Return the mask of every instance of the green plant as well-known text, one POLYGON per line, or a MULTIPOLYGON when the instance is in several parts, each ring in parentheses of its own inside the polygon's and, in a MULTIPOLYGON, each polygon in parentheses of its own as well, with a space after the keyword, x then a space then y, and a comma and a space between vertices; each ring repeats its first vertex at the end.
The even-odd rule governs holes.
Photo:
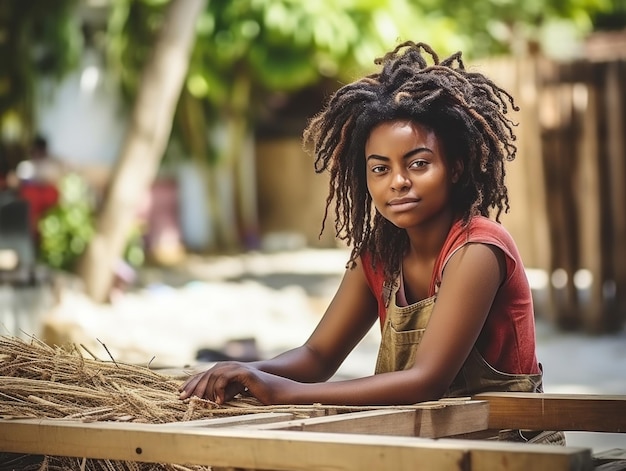
POLYGON ((40 250, 39 255, 42 262, 54 268, 70 271, 74 269, 75 262, 85 249, 94 232, 93 211, 92 199, 87 184, 79 175, 71 173, 63 177, 59 183, 59 201, 57 205, 47 212, 40 221, 38 226, 40 237, 40 250))
MULTIPOLYGON (((82 177, 74 173, 70 173, 62 178, 58 185, 59 193, 59 203, 46 213, 39 223, 40 245, 39 257, 44 264, 57 269, 68 271, 75 271, 76 263, 85 250, 95 231, 94 199, 89 187, 82 177)), ((143 245, 143 230, 138 224, 129 235, 127 245, 123 255, 124 260, 135 268, 144 264, 145 256, 143 245)))

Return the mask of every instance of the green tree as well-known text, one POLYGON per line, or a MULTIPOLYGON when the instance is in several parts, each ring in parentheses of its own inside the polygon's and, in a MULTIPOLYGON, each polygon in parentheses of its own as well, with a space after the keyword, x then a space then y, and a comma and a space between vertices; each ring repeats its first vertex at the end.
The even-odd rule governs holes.
POLYGON ((592 17, 593 20, 594 30, 609 31, 621 30, 626 28, 626 0, 606 0, 607 5, 599 11, 595 11, 592 17))
POLYGON ((541 50, 545 45, 543 38, 547 28, 557 23, 567 23, 573 35, 582 37, 592 31, 594 16, 599 12, 610 12, 616 7, 612 4, 623 0, 528 0, 521 2, 514 0, 485 0, 469 2, 462 0, 420 0, 420 4, 426 9, 442 16, 454 19, 456 31, 462 41, 468 45, 469 56, 479 57, 506 53, 521 54, 541 50))
MULTIPOLYGON (((295 0, 210 0, 199 14, 195 26, 196 38, 176 112, 173 138, 198 162, 207 179, 212 222, 217 228, 216 249, 238 249, 246 239, 254 235, 256 227, 254 184, 250 177, 245 144, 250 138, 254 121, 258 118, 259 106, 274 91, 293 92, 327 78, 340 81, 362 74, 372 63, 372 59, 404 39, 426 40, 439 50, 453 52, 459 48, 475 56, 501 51, 512 51, 520 41, 529 43, 535 40, 534 28, 540 27, 548 17, 570 17, 584 25, 592 10, 602 8, 601 0, 553 0, 546 5, 538 0, 520 3, 508 0, 464 2, 456 0, 319 0, 310 2, 295 0)), ((112 12, 108 32, 109 42, 109 66, 117 71, 123 93, 130 99, 140 93, 147 77, 139 73, 148 59, 153 56, 152 44, 172 3, 165 0, 117 0, 111 4, 112 12)), ((119 236, 115 244, 104 243, 111 236, 98 230, 97 241, 110 249, 96 249, 96 241, 89 248, 113 258, 121 248, 119 236)), ((101 227, 120 222, 116 215, 123 201, 119 200, 100 216, 101 227)), ((154 177, 160 157, 152 147, 147 175, 154 177)), ((133 179, 119 170, 111 182, 112 188, 119 184, 117 178, 133 179)), ((86 266, 98 267, 95 256, 86 266)), ((109 271, 99 268, 104 279, 109 271)))
MULTIPOLYGON (((176 116, 176 137, 186 152, 195 159, 206 178, 213 225, 216 229, 215 249, 239 249, 246 240, 254 239, 256 230, 256 205, 253 178, 249 171, 252 157, 246 151, 254 121, 258 118, 259 106, 272 91, 292 92, 317 83, 326 78, 340 79, 354 77, 371 64, 373 57, 380 54, 400 38, 412 36, 413 30, 429 31, 440 43, 454 39, 444 19, 432 22, 410 0, 319 0, 313 3, 289 0, 232 0, 210 2, 198 20, 196 45, 192 54, 188 75, 176 116)), ((142 60, 139 44, 147 42, 152 32, 144 24, 134 28, 137 18, 143 18, 147 25, 158 22, 161 2, 153 0, 119 2, 113 17, 110 42, 125 92, 131 95, 137 84, 135 72, 142 60)))

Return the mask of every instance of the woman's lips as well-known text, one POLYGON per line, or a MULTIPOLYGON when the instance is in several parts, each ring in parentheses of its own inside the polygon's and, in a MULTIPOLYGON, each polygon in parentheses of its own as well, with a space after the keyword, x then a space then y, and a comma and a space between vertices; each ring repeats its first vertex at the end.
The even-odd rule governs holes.
POLYGON ((409 210, 415 208, 419 204, 420 200, 416 198, 398 198, 388 202, 388 206, 392 211, 397 212, 401 212, 409 210))

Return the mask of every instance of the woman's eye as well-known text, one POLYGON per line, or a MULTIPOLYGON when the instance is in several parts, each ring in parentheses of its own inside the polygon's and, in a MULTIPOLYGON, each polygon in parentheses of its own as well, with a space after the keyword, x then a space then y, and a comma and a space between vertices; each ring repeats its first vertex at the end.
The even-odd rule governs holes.
POLYGON ((382 173, 387 169, 383 166, 382 166, 378 165, 380 166, 375 166, 371 168, 372 173, 382 173))
POLYGON ((427 164, 427 162, 423 160, 417 160, 412 162, 411 161, 410 168, 421 168, 426 166, 427 164))

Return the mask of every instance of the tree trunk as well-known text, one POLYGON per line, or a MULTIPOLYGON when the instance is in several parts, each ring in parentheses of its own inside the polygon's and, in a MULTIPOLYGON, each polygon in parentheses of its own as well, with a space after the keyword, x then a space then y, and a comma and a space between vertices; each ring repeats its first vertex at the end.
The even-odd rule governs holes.
POLYGON ((233 173, 236 219, 239 239, 246 249, 257 248, 258 240, 258 231, 256 191, 255 159, 254 152, 251 148, 250 141, 253 137, 249 125, 249 112, 251 93, 251 80, 246 72, 240 73, 235 76, 231 99, 231 111, 228 122, 229 144, 229 155, 228 159, 233 173))
POLYGON ((87 294, 97 302, 106 302, 112 283, 116 264, 121 258, 134 223, 141 198, 148 192, 157 172, 170 135, 174 114, 189 64, 189 56, 195 40, 195 23, 205 5, 206 0, 173 0, 168 7, 162 28, 155 45, 152 56, 146 64, 132 114, 131 121, 120 155, 116 163, 97 223, 96 232, 81 261, 80 273, 83 278, 87 294))

